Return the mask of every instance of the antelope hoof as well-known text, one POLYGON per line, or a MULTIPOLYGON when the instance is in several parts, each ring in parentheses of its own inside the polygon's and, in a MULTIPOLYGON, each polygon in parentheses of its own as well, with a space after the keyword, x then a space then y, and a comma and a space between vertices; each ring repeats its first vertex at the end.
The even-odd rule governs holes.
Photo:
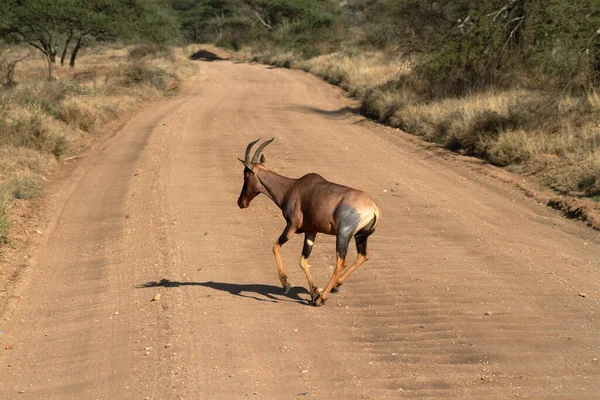
POLYGON ((284 287, 284 294, 287 295, 291 289, 291 285, 288 283, 286 283, 284 287))
POLYGON ((311 298, 310 305, 316 306, 316 300, 319 298, 320 294, 316 289, 315 291, 311 293, 311 298))
POLYGON ((317 294, 317 296, 314 300, 313 298, 312 305, 316 307, 317 307, 321 306, 325 304, 325 299, 322 298, 320 294, 317 294))

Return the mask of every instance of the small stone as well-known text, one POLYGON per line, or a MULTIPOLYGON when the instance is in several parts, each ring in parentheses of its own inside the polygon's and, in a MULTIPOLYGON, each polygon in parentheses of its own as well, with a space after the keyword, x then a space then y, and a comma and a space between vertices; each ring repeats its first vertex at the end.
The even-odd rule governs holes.
POLYGON ((113 314, 115 315, 119 315, 119 312, 117 311, 113 314))
POLYGON ((42 234, 43 232, 42 231, 38 229, 37 231, 36 229, 36 233, 38 234, 42 234))
POLYGON ((579 293, 579 296, 583 298, 586 298, 587 294, 586 296, 586 293, 579 293))
POLYGON ((301 371, 302 374, 307 374, 308 372, 308 370, 306 369, 304 369, 302 370, 301 371))
POLYGON ((159 293, 157 293, 152 299, 151 301, 153 302, 155 301, 159 301, 161 297, 161 294, 159 293))
POLYGON ((487 316, 492 315, 492 312, 491 311, 487 311, 486 313, 485 311, 485 315, 489 315, 487 316))

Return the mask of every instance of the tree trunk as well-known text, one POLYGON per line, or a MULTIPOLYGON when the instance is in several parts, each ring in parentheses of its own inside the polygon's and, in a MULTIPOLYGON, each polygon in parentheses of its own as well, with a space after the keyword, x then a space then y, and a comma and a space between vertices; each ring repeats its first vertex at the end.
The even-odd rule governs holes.
POLYGON ((82 45, 82 40, 83 42, 82 36, 80 36, 77 41, 74 48, 73 49, 70 60, 70 67, 73 68, 75 67, 75 62, 77 55, 78 52, 82 45))
POLYGON ((50 53, 48 53, 47 55, 46 53, 46 58, 48 69, 48 79, 50 82, 53 78, 52 77, 52 58, 50 53))
POLYGON ((58 46, 56 40, 53 44, 52 39, 49 43, 49 51, 51 62, 55 64, 56 62, 56 57, 58 50, 58 46))
POLYGON ((70 33, 67 39, 66 39, 63 51, 61 56, 61 60, 60 62, 62 67, 64 64, 64 60, 65 60, 69 44, 72 39, 73 35, 71 34, 70 33))

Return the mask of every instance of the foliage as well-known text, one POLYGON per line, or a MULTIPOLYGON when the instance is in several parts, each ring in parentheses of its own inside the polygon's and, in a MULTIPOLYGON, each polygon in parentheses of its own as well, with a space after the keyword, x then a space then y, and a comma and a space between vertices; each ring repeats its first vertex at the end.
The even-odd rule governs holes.
POLYGON ((340 12, 339 3, 333 0, 173 0, 173 5, 181 24, 184 37, 188 40, 196 43, 210 41, 224 48, 236 50, 245 44, 252 44, 259 47, 276 46, 300 52, 307 56, 319 53, 318 47, 330 47, 340 12))
POLYGON ((14 41, 22 41, 41 51, 48 60, 48 72, 50 78, 52 71, 51 64, 56 62, 59 45, 64 43, 61 64, 64 60, 67 49, 72 40, 77 39, 71 55, 71 66, 75 65, 75 59, 80 48, 92 39, 98 41, 114 40, 118 38, 144 40, 156 43, 164 43, 172 41, 178 37, 178 24, 167 8, 153 0, 139 0, 131 1, 107 0, 4 0, 0 5, 0 35, 14 41))
POLYGON ((43 187, 40 181, 30 176, 25 177, 18 177, 12 180, 11 184, 12 188, 12 194, 15 199, 29 199, 41 197, 43 193, 43 187))
POLYGON ((350 0, 348 7, 349 12, 360 17, 353 18, 363 31, 363 43, 378 48, 396 48, 404 53, 417 51, 425 54, 423 65, 417 71, 435 90, 433 97, 459 95, 491 86, 512 87, 525 84, 534 87, 558 86, 578 90, 590 90, 600 80, 600 10, 596 0, 485 0, 481 1, 461 0, 420 1, 416 0, 350 0))

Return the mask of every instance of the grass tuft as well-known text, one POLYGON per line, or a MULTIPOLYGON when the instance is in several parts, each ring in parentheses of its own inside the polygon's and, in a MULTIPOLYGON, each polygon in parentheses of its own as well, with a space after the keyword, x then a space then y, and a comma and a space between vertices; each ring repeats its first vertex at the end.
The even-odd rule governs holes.
POLYGON ((43 194, 43 186, 40 181, 40 180, 30 176, 26 177, 17 177, 12 180, 10 185, 12 189, 12 194, 14 198, 19 199, 31 199, 41 197, 43 194))
POLYGON ((10 216, 10 212, 12 207, 12 193, 7 185, 0 185, 0 245, 4 245, 9 244, 9 230, 11 226, 10 216))

